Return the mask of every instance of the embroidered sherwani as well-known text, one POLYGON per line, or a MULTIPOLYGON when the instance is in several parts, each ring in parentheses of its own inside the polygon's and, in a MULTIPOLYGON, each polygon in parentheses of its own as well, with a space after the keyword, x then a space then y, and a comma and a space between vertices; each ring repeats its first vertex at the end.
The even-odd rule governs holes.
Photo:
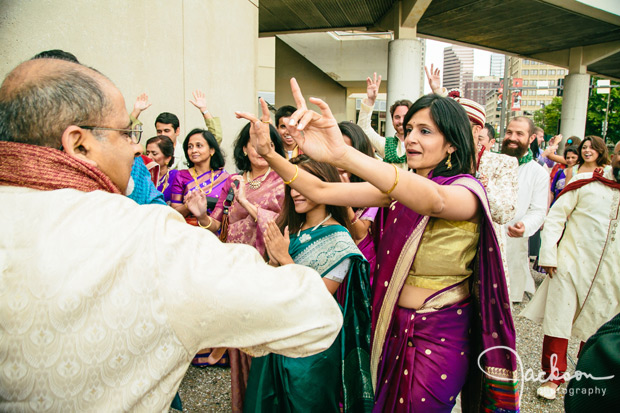
POLYGON ((516 210, 518 187, 518 161, 513 157, 488 151, 483 152, 479 164, 477 174, 478 178, 485 188, 489 202, 489 206, 492 219, 493 227, 496 233, 501 252, 503 266, 508 288, 510 291, 510 280, 506 256, 506 234, 502 226, 515 217, 516 210))
POLYGON ((86 193, 71 189, 48 191, 2 186, 0 190, 0 227, 3 233, 0 244, 0 411, 48 411, 59 412, 110 411, 166 412, 192 358, 199 349, 210 347, 241 347, 255 356, 274 352, 294 357, 306 356, 328 349, 342 327, 341 311, 315 271, 301 266, 289 265, 276 269, 266 265, 254 247, 237 244, 221 244, 210 231, 187 225, 180 214, 166 206, 150 205, 141 206, 121 195, 97 191, 86 193))
MULTIPOLYGON (((541 247, 539 265, 557 267, 557 272, 551 279, 547 277, 522 315, 542 324, 545 335, 561 338, 574 337, 584 342, 600 327, 620 311, 620 232, 618 228, 620 191, 598 182, 593 182, 561 195, 550 210, 541 235, 541 247)), ((575 179, 591 178, 592 173, 578 174, 575 179)), ((610 171, 606 171, 606 178, 611 179, 610 171)))
POLYGON ((515 217, 503 227, 506 232, 508 227, 518 222, 523 222, 525 229, 522 237, 516 238, 507 236, 506 245, 506 258, 508 265, 510 284, 510 297, 512 302, 521 302, 525 291, 535 293, 535 285, 529 268, 528 241, 529 237, 536 233, 543 223, 547 209, 549 186, 549 178, 547 173, 536 161, 530 161, 518 167, 518 190, 517 207, 515 217))

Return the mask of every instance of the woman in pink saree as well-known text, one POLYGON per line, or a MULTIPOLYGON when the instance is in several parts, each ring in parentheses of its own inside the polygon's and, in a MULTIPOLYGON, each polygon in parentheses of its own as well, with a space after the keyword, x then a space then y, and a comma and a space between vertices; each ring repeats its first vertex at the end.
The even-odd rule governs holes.
POLYGON ((336 122, 327 104, 319 99, 311 99, 321 110, 321 114, 309 111, 294 78, 291 83, 298 110, 292 117, 289 131, 306 154, 316 160, 330 163, 368 181, 363 183, 323 183, 287 162, 271 150, 260 121, 248 114, 243 115, 253 121, 253 135, 258 151, 291 186, 309 198, 329 204, 357 206, 389 206, 385 230, 378 249, 373 290, 373 333, 371 353, 371 377, 375 392, 375 411, 406 412, 438 411, 450 412, 462 390, 462 405, 465 411, 518 411, 518 396, 516 376, 515 333, 496 234, 493 229, 486 195, 481 184, 471 176, 475 169, 475 152, 469 120, 463 108, 452 100, 435 95, 423 96, 411 107, 405 119, 407 161, 412 174, 366 156, 344 144, 336 122))
MULTIPOLYGON (((213 211, 210 215, 205 212, 205 197, 198 194, 191 196, 189 204, 190 211, 198 213, 196 217, 200 227, 208 229, 216 233, 220 230, 225 213, 225 201, 228 206, 228 226, 226 232, 226 242, 247 244, 255 247, 261 254, 265 256, 265 243, 263 235, 269 221, 275 221, 282 209, 284 198, 284 183, 278 174, 272 171, 268 164, 256 151, 250 140, 250 124, 247 124, 241 131, 234 145, 234 157, 236 166, 240 173, 232 175, 223 183, 218 201, 213 211), (232 187, 234 196, 232 204, 226 200, 232 187)), ((231 367, 232 412, 241 412, 251 363, 251 357, 237 349, 227 349, 231 367)), ((270 146, 277 153, 284 157, 283 145, 279 134, 273 125, 269 125, 270 146)))

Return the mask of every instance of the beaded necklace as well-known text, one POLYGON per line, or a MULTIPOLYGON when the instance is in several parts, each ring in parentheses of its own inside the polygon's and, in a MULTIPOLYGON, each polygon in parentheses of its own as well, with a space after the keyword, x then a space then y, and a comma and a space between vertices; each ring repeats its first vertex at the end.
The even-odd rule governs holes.
POLYGON ((258 189, 261 185, 263 181, 264 182, 271 171, 271 170, 270 166, 267 171, 263 176, 261 179, 251 179, 251 171, 247 171, 246 174, 246 180, 250 188, 254 190, 258 189))

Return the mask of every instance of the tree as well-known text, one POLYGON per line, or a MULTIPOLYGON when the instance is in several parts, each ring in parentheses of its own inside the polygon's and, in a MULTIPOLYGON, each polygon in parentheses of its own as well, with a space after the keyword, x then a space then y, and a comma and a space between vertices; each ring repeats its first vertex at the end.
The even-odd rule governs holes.
MULTIPOLYGON (((598 94, 595 87, 593 87, 589 98, 586 122, 586 131, 585 135, 594 135, 603 136, 602 126, 605 116, 608 94, 598 94)), ((561 116, 562 104, 562 97, 555 97, 550 104, 539 110, 534 113, 534 122, 542 127, 547 135, 555 135, 559 133, 559 121, 561 116)), ((611 88, 610 102, 608 119, 607 138, 608 142, 617 143, 620 139, 620 87, 611 88)), ((620 83, 612 81, 611 85, 618 85, 620 83)), ((593 84, 596 85, 597 78, 593 78, 593 84)))
MULTIPOLYGON (((586 126, 586 135, 592 135, 603 136, 602 126, 605 119, 605 113, 607 106, 608 97, 610 98, 610 102, 608 118, 607 141, 615 143, 620 140, 620 88, 610 88, 611 95, 605 94, 598 94, 595 87, 593 88, 589 98, 587 119, 586 126)), ((594 85, 596 85, 597 78, 593 78, 594 85)), ((618 85, 618 82, 611 82, 612 85, 618 85)))
POLYGON ((540 125, 544 130, 545 134, 553 136, 559 134, 559 123, 562 105, 562 97, 554 97, 550 104, 534 112, 534 120, 535 124, 540 125))

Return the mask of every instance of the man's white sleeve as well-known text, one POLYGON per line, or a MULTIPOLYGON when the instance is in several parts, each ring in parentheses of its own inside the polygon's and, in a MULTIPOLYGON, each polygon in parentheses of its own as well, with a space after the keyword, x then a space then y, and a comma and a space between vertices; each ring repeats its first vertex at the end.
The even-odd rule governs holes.
POLYGON ((223 244, 210 231, 187 225, 175 211, 160 220, 159 232, 154 238, 161 241, 154 246, 158 263, 161 293, 164 297, 171 324, 190 355, 205 347, 225 347, 242 348, 251 355, 258 356, 272 352, 292 357, 303 357, 328 349, 342 327, 342 314, 336 302, 325 286, 319 274, 310 268, 293 264, 275 268, 266 264, 255 248, 246 244, 223 244))
POLYGON ((381 136, 372 128, 371 123, 371 117, 374 109, 374 105, 370 106, 366 104, 362 101, 361 103, 358 121, 357 123, 368 137, 372 145, 380 157, 385 157, 385 138, 381 136))
MULTIPOLYGON (((532 195, 530 204, 526 213, 520 221, 523 222, 525 229, 523 237, 530 237, 539 230, 543 223, 546 215, 548 203, 549 179, 543 168, 536 164, 536 171, 532 175, 530 185, 532 185, 532 195)), ((529 183, 523 183, 526 185, 529 183)))

